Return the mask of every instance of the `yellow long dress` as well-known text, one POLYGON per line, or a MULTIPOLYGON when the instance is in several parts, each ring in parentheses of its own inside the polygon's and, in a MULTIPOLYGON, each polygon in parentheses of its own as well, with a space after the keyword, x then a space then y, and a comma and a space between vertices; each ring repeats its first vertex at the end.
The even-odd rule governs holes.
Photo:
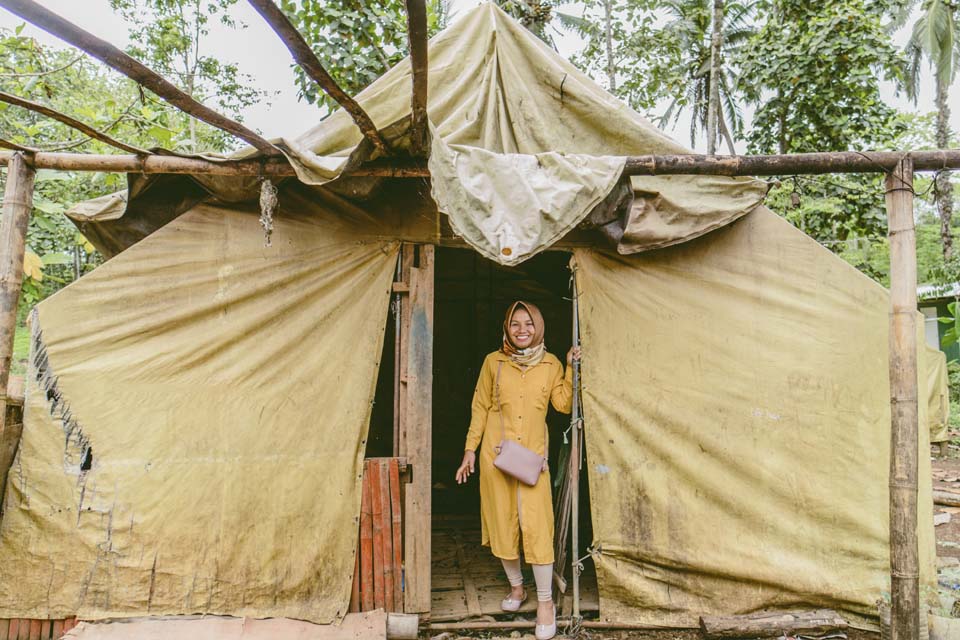
POLYGON ((492 554, 503 559, 518 559, 522 532, 524 558, 530 564, 548 564, 554 561, 553 537, 554 529, 550 471, 542 472, 536 485, 531 487, 499 471, 492 463, 496 455, 495 448, 501 440, 501 424, 494 390, 498 367, 500 367, 500 398, 505 436, 542 455, 549 443, 545 438, 545 421, 549 401, 561 413, 570 413, 572 398, 572 369, 568 367, 565 374, 563 365, 554 355, 547 353, 537 365, 523 369, 498 350, 486 356, 479 376, 472 403, 472 418, 465 445, 465 450, 476 450, 482 441, 479 457, 482 534, 482 545, 491 547, 492 554))

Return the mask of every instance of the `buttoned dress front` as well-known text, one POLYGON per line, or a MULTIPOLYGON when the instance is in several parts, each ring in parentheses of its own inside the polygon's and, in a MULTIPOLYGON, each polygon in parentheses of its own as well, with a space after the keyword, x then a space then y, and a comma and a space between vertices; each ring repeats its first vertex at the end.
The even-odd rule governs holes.
POLYGON ((539 363, 530 367, 522 367, 498 350, 486 356, 482 366, 472 402, 472 418, 465 445, 466 451, 480 449, 478 456, 481 504, 482 544, 489 547, 495 556, 507 560, 519 558, 521 535, 525 560, 532 564, 548 564, 554 561, 553 537, 554 529, 550 471, 542 472, 536 485, 529 486, 503 473, 494 466, 495 449, 504 436, 541 455, 546 451, 549 443, 545 425, 549 402, 559 412, 570 413, 572 400, 572 370, 564 367, 554 355, 547 353, 539 363), (500 400, 498 405, 496 394, 498 367, 500 400), (503 437, 501 433, 501 412, 503 419, 503 437))

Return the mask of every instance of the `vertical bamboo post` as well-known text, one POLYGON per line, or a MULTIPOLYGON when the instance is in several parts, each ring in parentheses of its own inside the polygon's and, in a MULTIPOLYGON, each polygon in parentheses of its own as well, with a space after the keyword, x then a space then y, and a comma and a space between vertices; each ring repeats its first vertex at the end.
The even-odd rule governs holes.
MULTIPOLYGON (((27 162, 23 153, 16 152, 12 155, 8 164, 0 225, 0 396, 3 402, 0 408, 0 440, 3 439, 6 418, 7 388, 11 364, 18 305, 23 277, 23 264, 27 231, 32 204, 35 171, 27 162)), ((6 476, 7 469, 0 469, 0 481, 6 476)))
POLYGON ((917 306, 916 289, 917 285, 916 246, 913 213, 913 164, 909 158, 903 158, 887 177, 885 193, 889 229, 891 291, 890 336, 891 438, 889 491, 890 495, 890 554, 892 603, 891 640, 917 640, 919 633, 920 617, 918 539, 917 535, 918 465, 918 395, 916 322, 917 306))
MULTIPOLYGON (((582 457, 581 449, 581 431, 579 383, 580 369, 579 360, 574 359, 572 363, 573 371, 573 392, 571 418, 572 419, 570 465, 572 568, 572 575, 573 591, 572 596, 573 606, 572 615, 575 622, 580 619, 579 583, 580 571, 579 544, 579 476, 582 457)), ((573 347, 579 346, 579 329, 578 284, 576 276, 576 269, 573 271, 573 347)))

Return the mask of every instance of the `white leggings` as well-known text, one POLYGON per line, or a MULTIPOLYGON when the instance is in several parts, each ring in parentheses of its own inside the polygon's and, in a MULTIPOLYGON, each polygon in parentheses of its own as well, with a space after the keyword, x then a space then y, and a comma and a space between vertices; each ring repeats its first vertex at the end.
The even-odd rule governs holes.
MULTIPOLYGON (((531 564, 533 571, 536 584, 538 601, 548 602, 552 600, 553 563, 548 564, 531 564)), ((523 577, 519 558, 511 560, 501 559, 502 564, 511 586, 519 586, 523 584, 523 577)))

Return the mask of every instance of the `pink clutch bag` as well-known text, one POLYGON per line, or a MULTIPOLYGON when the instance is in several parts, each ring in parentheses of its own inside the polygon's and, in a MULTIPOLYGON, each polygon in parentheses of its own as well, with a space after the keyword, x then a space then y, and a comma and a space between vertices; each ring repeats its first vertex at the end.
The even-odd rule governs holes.
MULTIPOLYGON (((547 457, 539 455, 531 450, 511 440, 506 439, 502 411, 500 404, 499 380, 502 367, 502 360, 498 367, 496 382, 496 392, 501 428, 501 442, 494 450, 498 453, 493 462, 494 466, 504 473, 529 486, 535 486, 542 471, 547 468, 547 457)), ((544 446, 547 447, 547 433, 545 424, 544 446)))
POLYGON ((527 448, 511 440, 503 440, 497 448, 498 453, 493 462, 494 466, 504 473, 513 477, 527 485, 532 486, 536 484, 545 465, 546 459, 527 448))

